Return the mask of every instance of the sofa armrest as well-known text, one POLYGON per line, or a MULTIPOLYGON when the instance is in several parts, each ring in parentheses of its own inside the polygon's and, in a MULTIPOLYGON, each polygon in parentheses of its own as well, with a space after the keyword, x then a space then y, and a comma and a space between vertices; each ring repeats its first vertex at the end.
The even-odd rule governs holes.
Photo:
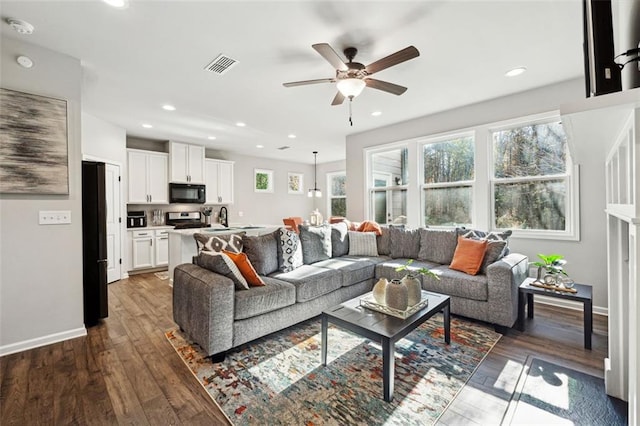
POLYGON ((487 270, 488 288, 488 300, 497 320, 496 324, 508 327, 512 327, 517 318, 518 312, 518 289, 520 285, 528 275, 528 257, 524 255, 516 253, 512 253, 508 255, 488 266, 487 270))
POLYGON ((178 266, 174 269, 173 294, 173 319, 189 337, 201 346, 208 355, 218 354, 231 348, 233 339, 234 297, 234 284, 232 280, 226 277, 195 265, 186 263, 178 266))

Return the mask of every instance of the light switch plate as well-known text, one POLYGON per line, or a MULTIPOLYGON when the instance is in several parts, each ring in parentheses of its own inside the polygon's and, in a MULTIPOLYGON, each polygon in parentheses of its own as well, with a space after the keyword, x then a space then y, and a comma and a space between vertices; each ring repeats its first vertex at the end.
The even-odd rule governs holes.
POLYGON ((67 210, 61 211, 39 211, 39 225, 47 225, 70 224, 71 222, 71 211, 67 210))

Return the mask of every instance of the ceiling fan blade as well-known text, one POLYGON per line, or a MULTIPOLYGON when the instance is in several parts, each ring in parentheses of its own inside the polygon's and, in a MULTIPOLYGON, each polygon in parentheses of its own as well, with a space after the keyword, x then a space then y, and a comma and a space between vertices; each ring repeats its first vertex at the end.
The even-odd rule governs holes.
POLYGON ((336 81, 335 78, 324 78, 326 79, 322 79, 306 80, 293 82, 283 83, 283 86, 288 87, 294 87, 298 86, 315 84, 322 83, 333 83, 336 81))
POLYGON ((366 87, 369 87, 387 92, 393 94, 400 95, 407 91, 407 87, 402 86, 388 82, 370 78, 365 79, 366 87))
POLYGON ((344 62, 340 56, 333 50, 329 44, 325 43, 320 43, 318 44, 313 44, 312 47, 332 65, 335 69, 343 71, 348 71, 348 66, 344 62))
POLYGON ((337 93, 333 100, 331 105, 334 106, 339 105, 343 103, 345 99, 344 94, 343 96, 341 92, 337 92, 337 93))
POLYGON ((369 74, 372 74, 414 58, 420 55, 419 51, 413 45, 408 47, 390 55, 372 63, 365 67, 365 71, 369 74))

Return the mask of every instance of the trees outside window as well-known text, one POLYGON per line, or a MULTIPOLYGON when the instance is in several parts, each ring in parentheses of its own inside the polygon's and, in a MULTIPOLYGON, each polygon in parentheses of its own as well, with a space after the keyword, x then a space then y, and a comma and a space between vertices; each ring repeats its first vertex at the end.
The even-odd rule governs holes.
POLYGON ((493 205, 494 227, 500 228, 567 232, 568 228, 567 218, 570 205, 571 173, 570 160, 567 150, 566 136, 561 123, 557 122, 539 123, 494 131, 492 135, 493 173, 493 205))
POLYGON ((326 174, 327 176, 328 200, 327 210, 330 216, 346 217, 346 173, 343 171, 326 174))
POLYGON ((428 142, 423 145, 423 171, 422 194, 423 215, 422 220, 423 225, 432 226, 470 226, 472 221, 471 217, 473 202, 474 166, 474 136, 463 136, 434 142, 428 142))

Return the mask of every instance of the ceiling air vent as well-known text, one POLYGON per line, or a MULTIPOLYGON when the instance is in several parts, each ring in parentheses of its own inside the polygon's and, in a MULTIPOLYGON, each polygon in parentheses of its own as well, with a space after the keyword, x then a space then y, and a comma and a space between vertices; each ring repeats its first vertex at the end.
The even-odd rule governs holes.
POLYGON ((279 150, 285 150, 291 148, 290 146, 282 146, 280 147, 276 148, 279 150))
POLYGON ((217 57, 210 63, 204 68, 211 72, 221 75, 225 73, 239 62, 223 54, 221 54, 217 57))

